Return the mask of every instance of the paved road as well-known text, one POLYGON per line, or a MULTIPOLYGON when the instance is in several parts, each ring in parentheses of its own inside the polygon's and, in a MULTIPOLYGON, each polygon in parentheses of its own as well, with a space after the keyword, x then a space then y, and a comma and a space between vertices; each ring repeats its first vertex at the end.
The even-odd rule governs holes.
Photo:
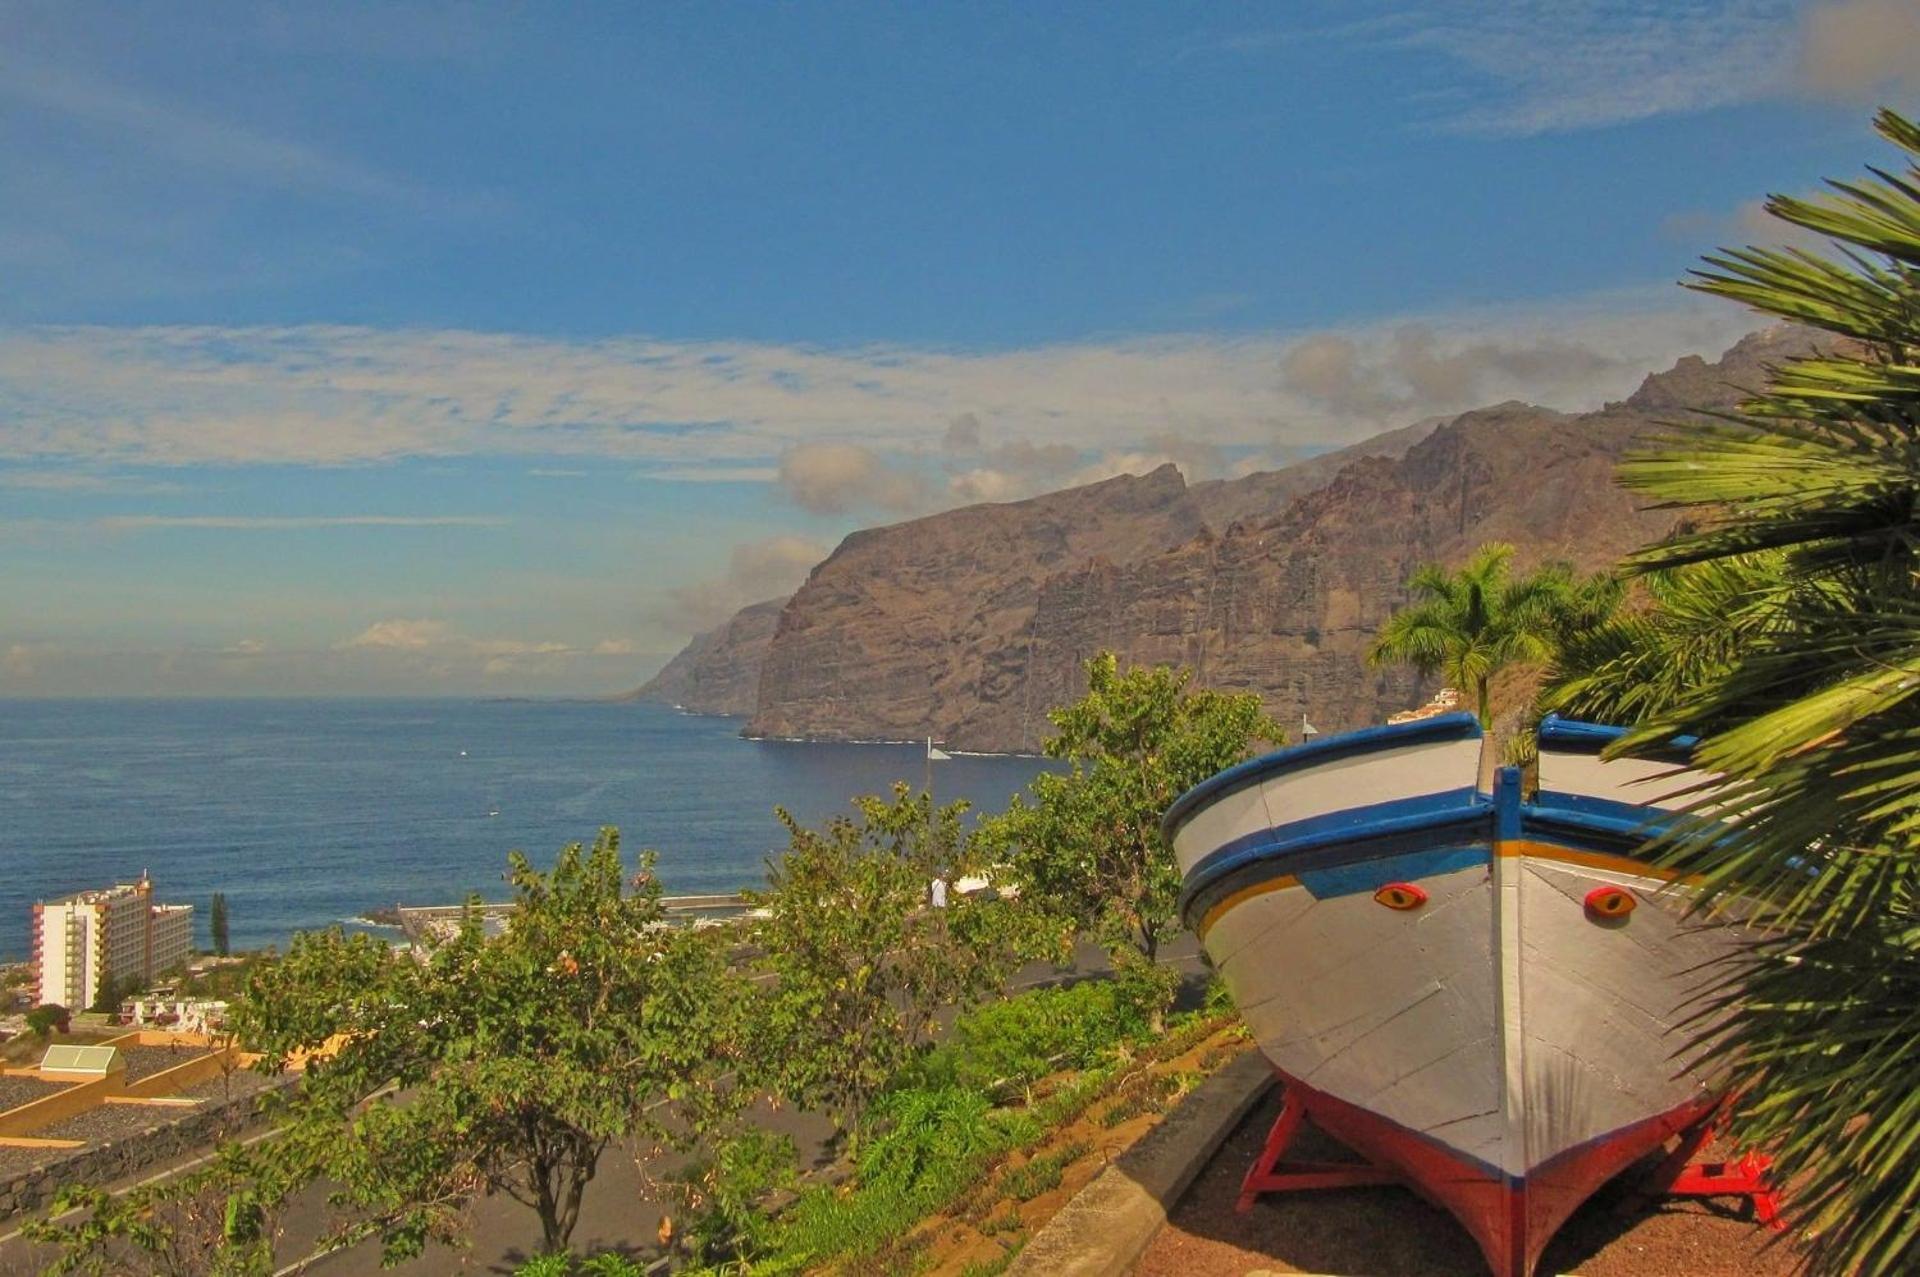
MULTIPOLYGON (((387 1272, 409 1277, 429 1277, 449 1273, 510 1273, 536 1251, 541 1237, 534 1212, 504 1195, 480 1200, 471 1207, 471 1246, 460 1252, 437 1247, 420 1259, 387 1271, 379 1269, 377 1245, 367 1244, 323 1256, 313 1253, 328 1217, 324 1188, 317 1187, 297 1197, 283 1216, 283 1235, 276 1251, 286 1260, 285 1277, 298 1273, 330 1277, 387 1272)), ((628 1149, 609 1148, 584 1196, 572 1244, 578 1252, 621 1248, 637 1254, 654 1247, 662 1211, 643 1190, 641 1174, 628 1149)), ((52 1256, 17 1236, 18 1220, 0 1226, 0 1277, 27 1277, 40 1271, 52 1256)), ((1105 971, 1107 963, 1096 947, 1083 944, 1069 969, 1034 963, 1017 974, 1010 991, 1105 971)), ((804 1159, 817 1157, 830 1127, 823 1117, 784 1111, 765 1114, 769 1126, 793 1137, 804 1159)), ((1184 932, 1161 954, 1161 960, 1191 975, 1201 973, 1197 944, 1184 932)), ((162 1178, 194 1165, 198 1159, 189 1159, 173 1167, 149 1170, 115 1191, 148 1179, 162 1178)))

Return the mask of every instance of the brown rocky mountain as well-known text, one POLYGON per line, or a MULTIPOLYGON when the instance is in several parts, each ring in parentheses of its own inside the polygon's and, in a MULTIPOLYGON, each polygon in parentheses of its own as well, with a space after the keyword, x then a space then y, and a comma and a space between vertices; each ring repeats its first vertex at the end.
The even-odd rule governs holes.
POLYGON ((697 636, 646 684, 615 699, 664 703, 698 714, 749 716, 756 708, 761 666, 786 601, 785 597, 750 605, 719 626, 697 636))
MULTIPOLYGON (((1252 512, 1274 513, 1286 502, 1324 484, 1349 461, 1367 456, 1398 456, 1434 430, 1439 418, 1375 436, 1351 447, 1310 458, 1279 470, 1186 486, 1177 469, 1169 465, 1147 477, 1127 477, 1011 503, 977 506, 854 535, 842 546, 834 572, 871 571, 861 547, 878 538, 892 550, 905 537, 924 548, 947 543, 974 548, 964 568, 970 591, 1017 607, 1023 584, 1094 552, 1122 562, 1177 545, 1207 526, 1222 528, 1252 512), (996 530, 991 538, 978 535, 986 526, 996 530)), ((752 715, 761 669, 785 600, 772 600, 745 609, 723 625, 697 636, 645 685, 615 699, 666 703, 698 714, 752 715)), ((914 561, 915 580, 869 581, 875 590, 917 591, 922 577, 947 573, 952 564, 914 561)), ((895 727, 847 723, 840 733, 867 737, 895 727)), ((968 609, 965 597, 954 597, 955 613, 968 609)), ((856 591, 847 602, 868 599, 856 591)))
POLYGON ((1562 557, 1588 569, 1606 565, 1669 528, 1671 516, 1646 509, 1612 482, 1616 460, 1637 439, 1690 408, 1727 408, 1764 381, 1766 364, 1805 350, 1806 334, 1779 329, 1744 339, 1715 364, 1691 356, 1647 379, 1629 399, 1579 416, 1511 402, 1408 429, 1290 469, 1219 484, 1186 485, 1174 467, 1005 505, 973 507, 850 535, 783 608, 764 656, 749 734, 804 737, 913 739, 928 735, 962 749, 1034 749, 1048 732, 1044 711, 1079 694, 1085 657, 1107 647, 1129 660, 1189 664, 1209 686, 1258 690, 1284 722, 1306 715, 1323 731, 1361 725, 1417 703, 1428 689, 1406 671, 1369 671, 1361 658, 1371 634, 1404 598, 1403 581, 1421 561, 1458 561, 1484 540, 1515 541, 1524 564, 1562 557))

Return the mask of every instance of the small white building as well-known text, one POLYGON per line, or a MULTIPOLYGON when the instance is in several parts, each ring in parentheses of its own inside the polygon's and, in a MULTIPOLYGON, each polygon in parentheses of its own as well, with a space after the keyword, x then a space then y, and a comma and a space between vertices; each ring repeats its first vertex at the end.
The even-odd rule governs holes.
POLYGON ((140 997, 122 1001, 119 1012, 120 1023, 131 1026, 161 1028, 190 1033, 208 1034, 219 1032, 224 1026, 228 1003, 222 1000, 140 997))
POLYGON ((93 1004, 105 981, 136 975, 146 981, 184 960, 192 948, 192 905, 154 905, 150 880, 144 874, 137 883, 79 893, 34 905, 31 945, 39 1001, 81 1010, 93 1004))

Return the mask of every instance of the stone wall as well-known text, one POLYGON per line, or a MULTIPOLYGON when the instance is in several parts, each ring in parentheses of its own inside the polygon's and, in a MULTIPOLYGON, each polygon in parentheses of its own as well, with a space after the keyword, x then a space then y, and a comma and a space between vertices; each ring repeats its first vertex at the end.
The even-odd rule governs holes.
POLYGON ((290 1073, 264 1089, 221 1102, 211 1102, 176 1121, 122 1139, 73 1150, 39 1166, 14 1172, 0 1181, 0 1223, 49 1203, 61 1187, 71 1183, 110 1185, 147 1168, 210 1149, 220 1139, 232 1137, 261 1121, 260 1108, 266 1097, 298 1080, 290 1073))

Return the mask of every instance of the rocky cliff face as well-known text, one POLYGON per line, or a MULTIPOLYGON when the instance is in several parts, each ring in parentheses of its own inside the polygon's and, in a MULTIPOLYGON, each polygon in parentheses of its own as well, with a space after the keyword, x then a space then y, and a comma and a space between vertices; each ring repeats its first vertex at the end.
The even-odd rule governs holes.
POLYGON ((617 699, 670 704, 693 713, 742 716, 750 715, 756 707, 761 667, 786 600, 782 598, 759 603, 742 610, 723 625, 697 636, 647 683, 617 699))
POLYGON ((1306 715, 1323 731, 1361 725, 1417 703, 1427 690, 1405 671, 1369 671, 1361 657, 1373 631, 1404 599, 1402 583, 1419 562, 1459 560, 1487 539, 1516 542, 1523 566, 1558 557, 1589 569, 1607 565, 1672 526, 1612 482, 1616 462, 1634 441, 1692 408, 1728 408, 1764 381, 1767 364, 1805 351, 1807 335, 1780 329, 1745 339, 1714 365, 1692 357, 1646 380, 1630 399, 1578 417, 1513 402, 1418 426, 1288 470, 1189 488, 1173 467, 1007 505, 974 507, 850 536, 783 608, 764 659, 749 734, 804 737, 910 739, 929 735, 963 749, 1035 749, 1048 732, 1044 711, 1079 694, 1083 659, 1105 647, 1130 660, 1189 664, 1209 686, 1258 690, 1284 722, 1306 715))

